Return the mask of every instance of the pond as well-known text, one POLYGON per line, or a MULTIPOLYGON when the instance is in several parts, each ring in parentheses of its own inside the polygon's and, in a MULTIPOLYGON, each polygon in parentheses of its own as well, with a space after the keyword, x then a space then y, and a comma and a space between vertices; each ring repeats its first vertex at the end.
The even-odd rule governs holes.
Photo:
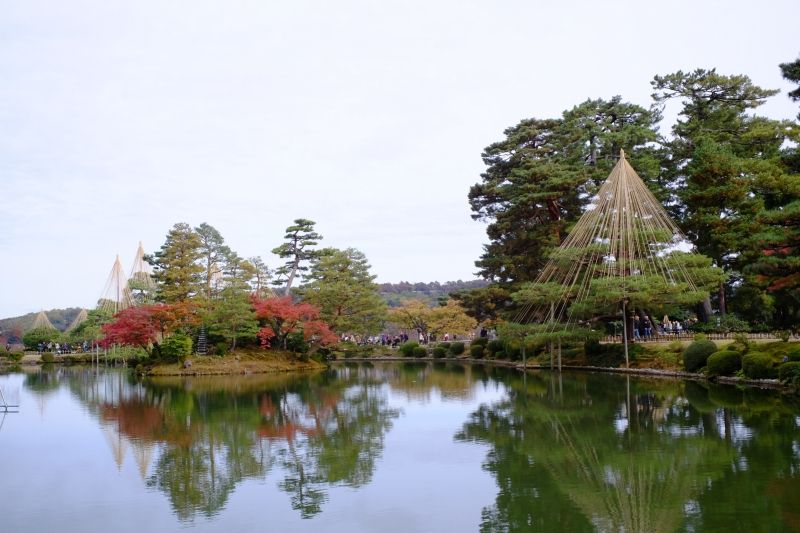
POLYGON ((428 532, 509 531, 800 531, 800 404, 775 392, 674 380, 659 380, 586 373, 521 373, 501 368, 447 364, 341 364, 319 374, 137 379, 124 371, 102 368, 44 368, 0 375, 0 385, 10 403, 20 403, 19 413, 0 414, 0 530, 9 532, 202 531, 428 532))

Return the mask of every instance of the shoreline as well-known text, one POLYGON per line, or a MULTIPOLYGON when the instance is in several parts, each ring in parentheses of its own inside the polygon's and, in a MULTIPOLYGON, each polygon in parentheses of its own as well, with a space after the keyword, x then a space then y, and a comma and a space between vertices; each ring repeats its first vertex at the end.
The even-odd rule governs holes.
MULTIPOLYGON (((532 370, 558 372, 558 368, 536 363, 524 365, 517 361, 463 358, 445 358, 388 356, 340 358, 323 364, 312 360, 305 362, 297 360, 293 354, 279 352, 268 355, 244 353, 230 354, 224 357, 191 358, 192 366, 184 367, 178 363, 160 364, 144 368, 142 374, 148 377, 174 376, 178 377, 197 376, 220 376, 321 371, 328 365, 353 362, 357 363, 372 362, 453 363, 483 365, 509 368, 524 372, 532 370)), ((704 375, 678 370, 642 368, 607 367, 567 364, 562 364, 561 369, 571 371, 620 374, 663 379, 679 379, 775 390, 784 393, 796 393, 793 388, 782 384, 776 379, 759 380, 726 376, 721 376, 711 379, 704 375)), ((90 363, 78 356, 78 360, 57 358, 53 363, 43 363, 40 357, 32 357, 28 354, 20 361, 15 363, 9 360, 0 361, 0 367, 27 366, 38 366, 49 364, 76 366, 90 363)), ((128 368, 135 370, 135 365, 126 364, 128 368)), ((118 367, 118 360, 114 360, 112 366, 118 367)))
MULTIPOLYGON (((754 388, 769 389, 779 391, 783 393, 794 393, 792 388, 782 384, 776 379, 769 379, 759 380, 726 376, 721 376, 711 379, 702 374, 688 372, 676 370, 604 367, 581 365, 561 365, 562 370, 598 373, 596 372, 630 375, 641 377, 651 377, 661 379, 679 379, 731 385, 741 385, 754 388)), ((523 365, 522 363, 514 361, 464 358, 420 358, 392 356, 390 357, 376 357, 338 359, 328 364, 337 364, 351 362, 389 362, 446 363, 450 362, 476 364, 511 368, 523 372, 533 370, 558 372, 557 366, 551 369, 550 365, 532 364, 523 365)))

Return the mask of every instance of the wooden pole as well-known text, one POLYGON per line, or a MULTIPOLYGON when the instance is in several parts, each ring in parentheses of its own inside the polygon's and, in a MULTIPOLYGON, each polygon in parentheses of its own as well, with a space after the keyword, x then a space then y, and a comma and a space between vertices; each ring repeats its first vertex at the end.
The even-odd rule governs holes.
POLYGON ((623 326, 623 339, 626 368, 629 368, 628 339, 627 341, 627 314, 626 309, 627 299, 623 299, 622 302, 623 326))

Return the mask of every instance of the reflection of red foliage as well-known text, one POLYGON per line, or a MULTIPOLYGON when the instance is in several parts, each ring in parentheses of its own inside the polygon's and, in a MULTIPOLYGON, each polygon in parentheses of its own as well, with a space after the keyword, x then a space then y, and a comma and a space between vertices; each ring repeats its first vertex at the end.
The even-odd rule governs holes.
POLYGON ((289 296, 284 297, 263 299, 253 296, 252 300, 254 309, 258 318, 266 321, 267 325, 259 330, 258 336, 261 340, 262 346, 269 347, 272 338, 285 339, 287 335, 300 331, 306 341, 314 341, 324 344, 336 342, 337 338, 328 325, 319 318, 319 308, 307 303, 294 303, 289 296))
POLYGON ((149 353, 151 344, 157 344, 160 339, 180 328, 199 324, 195 306, 189 303, 178 303, 176 304, 161 304, 128 308, 116 314, 114 322, 103 325, 102 330, 105 336, 102 342, 107 345, 116 344, 142 347, 149 353))
POLYGON ((147 404, 139 400, 124 401, 117 406, 106 404, 101 405, 100 417, 103 421, 116 423, 120 433, 131 439, 146 442, 162 442, 184 446, 188 446, 193 440, 192 435, 188 428, 170 421, 158 407, 147 404))
POLYGON ((800 494, 800 477, 788 477, 774 480, 767 488, 767 493, 772 501, 777 502, 783 523, 790 529, 800 531, 800 513, 797 509, 797 495, 800 494))

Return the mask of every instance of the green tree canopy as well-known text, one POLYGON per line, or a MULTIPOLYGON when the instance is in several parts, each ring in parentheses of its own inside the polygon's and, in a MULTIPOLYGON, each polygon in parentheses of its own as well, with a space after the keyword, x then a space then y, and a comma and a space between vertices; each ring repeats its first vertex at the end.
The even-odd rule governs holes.
POLYGON ((317 245, 322 236, 314 231, 315 222, 307 219, 295 219, 294 224, 286 228, 285 242, 271 251, 286 261, 275 272, 278 277, 274 282, 277 287, 285 282, 284 295, 288 295, 296 276, 308 270, 307 262, 315 258, 315 251, 310 248, 317 245))
POLYGON ((387 317, 387 305, 380 295, 378 285, 374 282, 375 276, 370 274, 370 267, 364 254, 352 248, 343 250, 332 248, 324 248, 318 252, 311 265, 306 284, 301 287, 300 294, 306 301, 320 308, 320 317, 328 323, 336 333, 346 333, 368 334, 380 332, 387 317))
POLYGON ((184 301, 198 294, 203 294, 204 288, 202 282, 203 267, 198 263, 200 256, 201 240, 197 233, 187 223, 176 223, 168 233, 165 242, 155 254, 146 258, 153 267, 153 277, 157 284, 156 299, 161 302, 168 303, 174 303, 184 301))

